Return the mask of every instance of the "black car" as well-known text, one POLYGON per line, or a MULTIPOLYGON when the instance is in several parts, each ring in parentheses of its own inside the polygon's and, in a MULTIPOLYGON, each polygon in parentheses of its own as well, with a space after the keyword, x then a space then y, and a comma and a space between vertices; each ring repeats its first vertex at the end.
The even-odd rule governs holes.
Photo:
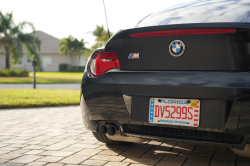
POLYGON ((83 121, 87 129, 91 130, 93 134, 99 141, 115 145, 126 145, 132 142, 141 142, 152 139, 161 141, 188 142, 198 144, 220 146, 231 148, 236 154, 250 157, 250 0, 206 0, 204 1, 194 1, 153 13, 140 20, 133 28, 120 31, 112 36, 105 46, 94 51, 89 59, 82 79, 81 90, 81 106, 83 121))

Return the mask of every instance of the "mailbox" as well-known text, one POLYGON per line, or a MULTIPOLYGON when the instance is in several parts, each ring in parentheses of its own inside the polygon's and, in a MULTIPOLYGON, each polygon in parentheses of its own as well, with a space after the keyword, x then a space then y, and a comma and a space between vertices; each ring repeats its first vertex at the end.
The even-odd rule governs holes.
POLYGON ((35 60, 32 61, 32 66, 35 67, 38 65, 38 62, 35 60))

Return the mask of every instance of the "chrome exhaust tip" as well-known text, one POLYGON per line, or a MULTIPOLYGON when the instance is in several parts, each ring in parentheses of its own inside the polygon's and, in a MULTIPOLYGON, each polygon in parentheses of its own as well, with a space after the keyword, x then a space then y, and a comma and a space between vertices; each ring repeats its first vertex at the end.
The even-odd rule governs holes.
POLYGON ((99 125, 99 133, 102 134, 106 134, 107 132, 107 127, 105 125, 101 125, 100 127, 99 125))
POLYGON ((107 129, 107 133, 111 136, 115 135, 116 131, 118 130, 116 126, 112 125, 106 125, 107 129))

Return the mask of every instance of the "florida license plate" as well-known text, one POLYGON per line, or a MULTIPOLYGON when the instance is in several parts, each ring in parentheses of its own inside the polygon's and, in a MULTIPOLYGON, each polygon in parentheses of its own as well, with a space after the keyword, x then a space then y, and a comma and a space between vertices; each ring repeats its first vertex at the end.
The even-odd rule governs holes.
POLYGON ((150 98, 149 117, 149 121, 150 123, 163 124, 186 126, 198 127, 199 125, 200 109, 200 102, 199 100, 191 99, 181 99, 161 98, 150 98))

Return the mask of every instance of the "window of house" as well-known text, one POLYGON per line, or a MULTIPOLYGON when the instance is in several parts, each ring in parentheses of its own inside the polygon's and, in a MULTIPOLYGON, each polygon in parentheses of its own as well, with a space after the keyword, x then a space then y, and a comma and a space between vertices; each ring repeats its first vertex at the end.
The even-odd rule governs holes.
POLYGON ((26 56, 27 58, 27 63, 31 63, 32 62, 32 58, 28 55, 26 56))
POLYGON ((23 66, 23 57, 21 57, 20 56, 19 61, 16 66, 23 66))

